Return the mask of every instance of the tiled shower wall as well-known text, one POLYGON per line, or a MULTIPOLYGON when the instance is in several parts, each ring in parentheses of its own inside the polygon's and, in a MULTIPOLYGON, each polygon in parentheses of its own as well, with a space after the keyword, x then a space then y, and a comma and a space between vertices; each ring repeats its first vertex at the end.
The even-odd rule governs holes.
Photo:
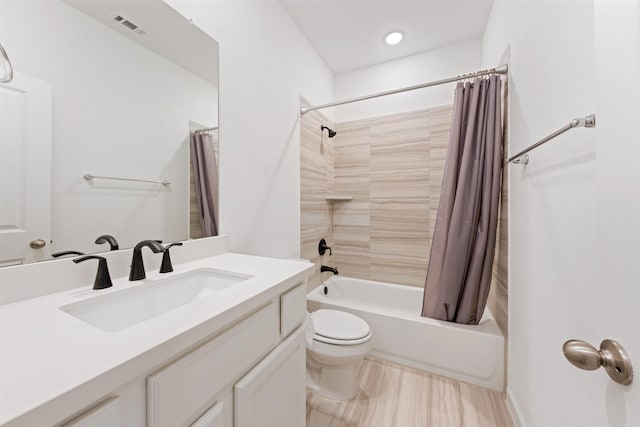
POLYGON ((505 152, 503 156, 504 157, 499 219, 497 233, 496 251, 492 268, 492 282, 490 292, 487 303, 505 337, 507 336, 508 302, 508 171, 509 171, 505 152))
POLYGON ((334 233, 336 262, 342 273, 348 276, 414 286, 424 286, 425 277, 439 198, 450 125, 451 107, 446 106, 412 112, 337 124, 334 171, 336 193, 352 196, 353 201, 334 203, 334 233))
POLYGON ((301 232, 301 258, 309 260, 315 264, 315 269, 308 281, 308 290, 312 289, 325 280, 329 278, 331 273, 320 273, 320 265, 335 266, 335 257, 331 256, 326 252, 324 256, 320 256, 318 250, 318 242, 324 238, 329 246, 333 246, 333 218, 332 203, 326 200, 327 195, 333 192, 334 181, 333 174, 335 137, 329 140, 327 131, 321 132, 319 127, 324 124, 334 130, 334 125, 319 112, 313 111, 302 116, 300 125, 301 137, 300 196, 301 216, 300 220, 301 232))
MULTIPOLYGON (((420 287, 424 286, 429 255, 439 200, 448 143, 452 106, 443 106, 423 110, 335 124, 336 136, 331 139, 320 133, 320 124, 333 125, 317 111, 303 115, 301 123, 301 256, 315 262, 316 269, 309 282, 310 289, 330 277, 330 273, 319 274, 320 264, 337 266, 341 275, 420 287), (320 238, 325 238, 333 248, 333 256, 318 254, 317 245, 320 238), (326 201, 327 193, 352 197, 349 201, 326 201)), ((494 282, 488 304, 501 327, 506 332, 507 274, 506 186, 504 186, 498 242, 493 275, 494 282)))

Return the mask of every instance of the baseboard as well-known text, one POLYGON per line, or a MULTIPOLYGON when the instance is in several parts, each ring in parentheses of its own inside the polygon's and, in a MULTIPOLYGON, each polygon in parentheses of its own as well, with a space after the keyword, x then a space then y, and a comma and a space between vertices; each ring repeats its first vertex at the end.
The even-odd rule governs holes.
POLYGON ((525 427, 523 423, 520 415, 520 411, 518 410, 518 406, 510 390, 507 386, 506 396, 506 400, 507 408, 515 427, 525 427))
POLYGON ((371 356, 398 364, 445 377, 464 382, 502 393, 504 392, 503 384, 504 382, 502 378, 497 379, 493 378, 482 378, 471 375, 448 370, 432 365, 415 361, 411 359, 406 358, 373 349, 368 353, 371 356))

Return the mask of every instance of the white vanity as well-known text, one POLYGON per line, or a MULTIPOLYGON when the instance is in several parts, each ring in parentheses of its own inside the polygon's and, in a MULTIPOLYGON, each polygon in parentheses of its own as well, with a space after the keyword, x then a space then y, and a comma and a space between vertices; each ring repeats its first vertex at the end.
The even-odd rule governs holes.
MULTIPOLYGON (((212 150, 218 157, 218 43, 163 1, 101 1, 51 0, 42 2, 0 2, 0 37, 14 59, 15 80, 0 85, 2 138, 3 168, 16 172, 0 184, 0 229, 0 345, 0 426, 228 426, 293 427, 305 424, 305 344, 302 326, 306 317, 306 280, 313 264, 228 253, 227 237, 194 239, 211 233, 202 232, 195 191, 190 188, 192 131, 209 132, 212 150), (161 256, 144 249, 146 280, 128 281, 132 250, 104 252, 114 286, 93 291, 96 262, 73 263, 69 258, 19 265, 58 256, 105 251, 104 232, 117 237, 120 247, 133 247, 142 240, 184 241, 184 246, 171 249, 174 272, 158 274, 161 256)), ((215 185, 209 190, 219 210, 215 185)))
POLYGON ((54 281, 79 271, 86 286, 71 288, 0 306, 0 426, 168 426, 239 426, 303 426, 305 422, 305 356, 306 280, 313 264, 243 255, 225 252, 225 237, 211 239, 216 247, 203 258, 196 259, 205 242, 185 242, 185 252, 176 251, 175 272, 160 275, 156 271, 157 257, 146 253, 147 279, 130 283, 125 274, 130 250, 109 254, 114 286, 104 290, 91 290, 91 272, 66 260, 2 269, 2 286, 20 276, 27 281, 47 276, 47 269, 54 281))

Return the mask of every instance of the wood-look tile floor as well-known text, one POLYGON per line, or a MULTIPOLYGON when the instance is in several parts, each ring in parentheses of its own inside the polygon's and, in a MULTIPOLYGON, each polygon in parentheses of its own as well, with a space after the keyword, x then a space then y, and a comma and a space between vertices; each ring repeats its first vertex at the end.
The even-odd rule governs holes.
POLYGON ((307 427, 426 427, 430 426, 447 427, 513 427, 502 394, 469 384, 371 357, 367 357, 362 364, 359 372, 360 384, 360 391, 354 399, 347 401, 338 401, 326 398, 312 392, 307 391, 307 427))

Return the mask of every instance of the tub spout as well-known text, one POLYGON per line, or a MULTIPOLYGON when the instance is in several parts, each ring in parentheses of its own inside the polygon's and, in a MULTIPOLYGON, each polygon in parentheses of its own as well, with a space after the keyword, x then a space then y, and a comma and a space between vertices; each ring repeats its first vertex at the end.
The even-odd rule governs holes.
POLYGON ((320 271, 323 272, 331 272, 335 275, 337 275, 339 274, 337 268, 330 267, 328 266, 322 265, 320 271))

